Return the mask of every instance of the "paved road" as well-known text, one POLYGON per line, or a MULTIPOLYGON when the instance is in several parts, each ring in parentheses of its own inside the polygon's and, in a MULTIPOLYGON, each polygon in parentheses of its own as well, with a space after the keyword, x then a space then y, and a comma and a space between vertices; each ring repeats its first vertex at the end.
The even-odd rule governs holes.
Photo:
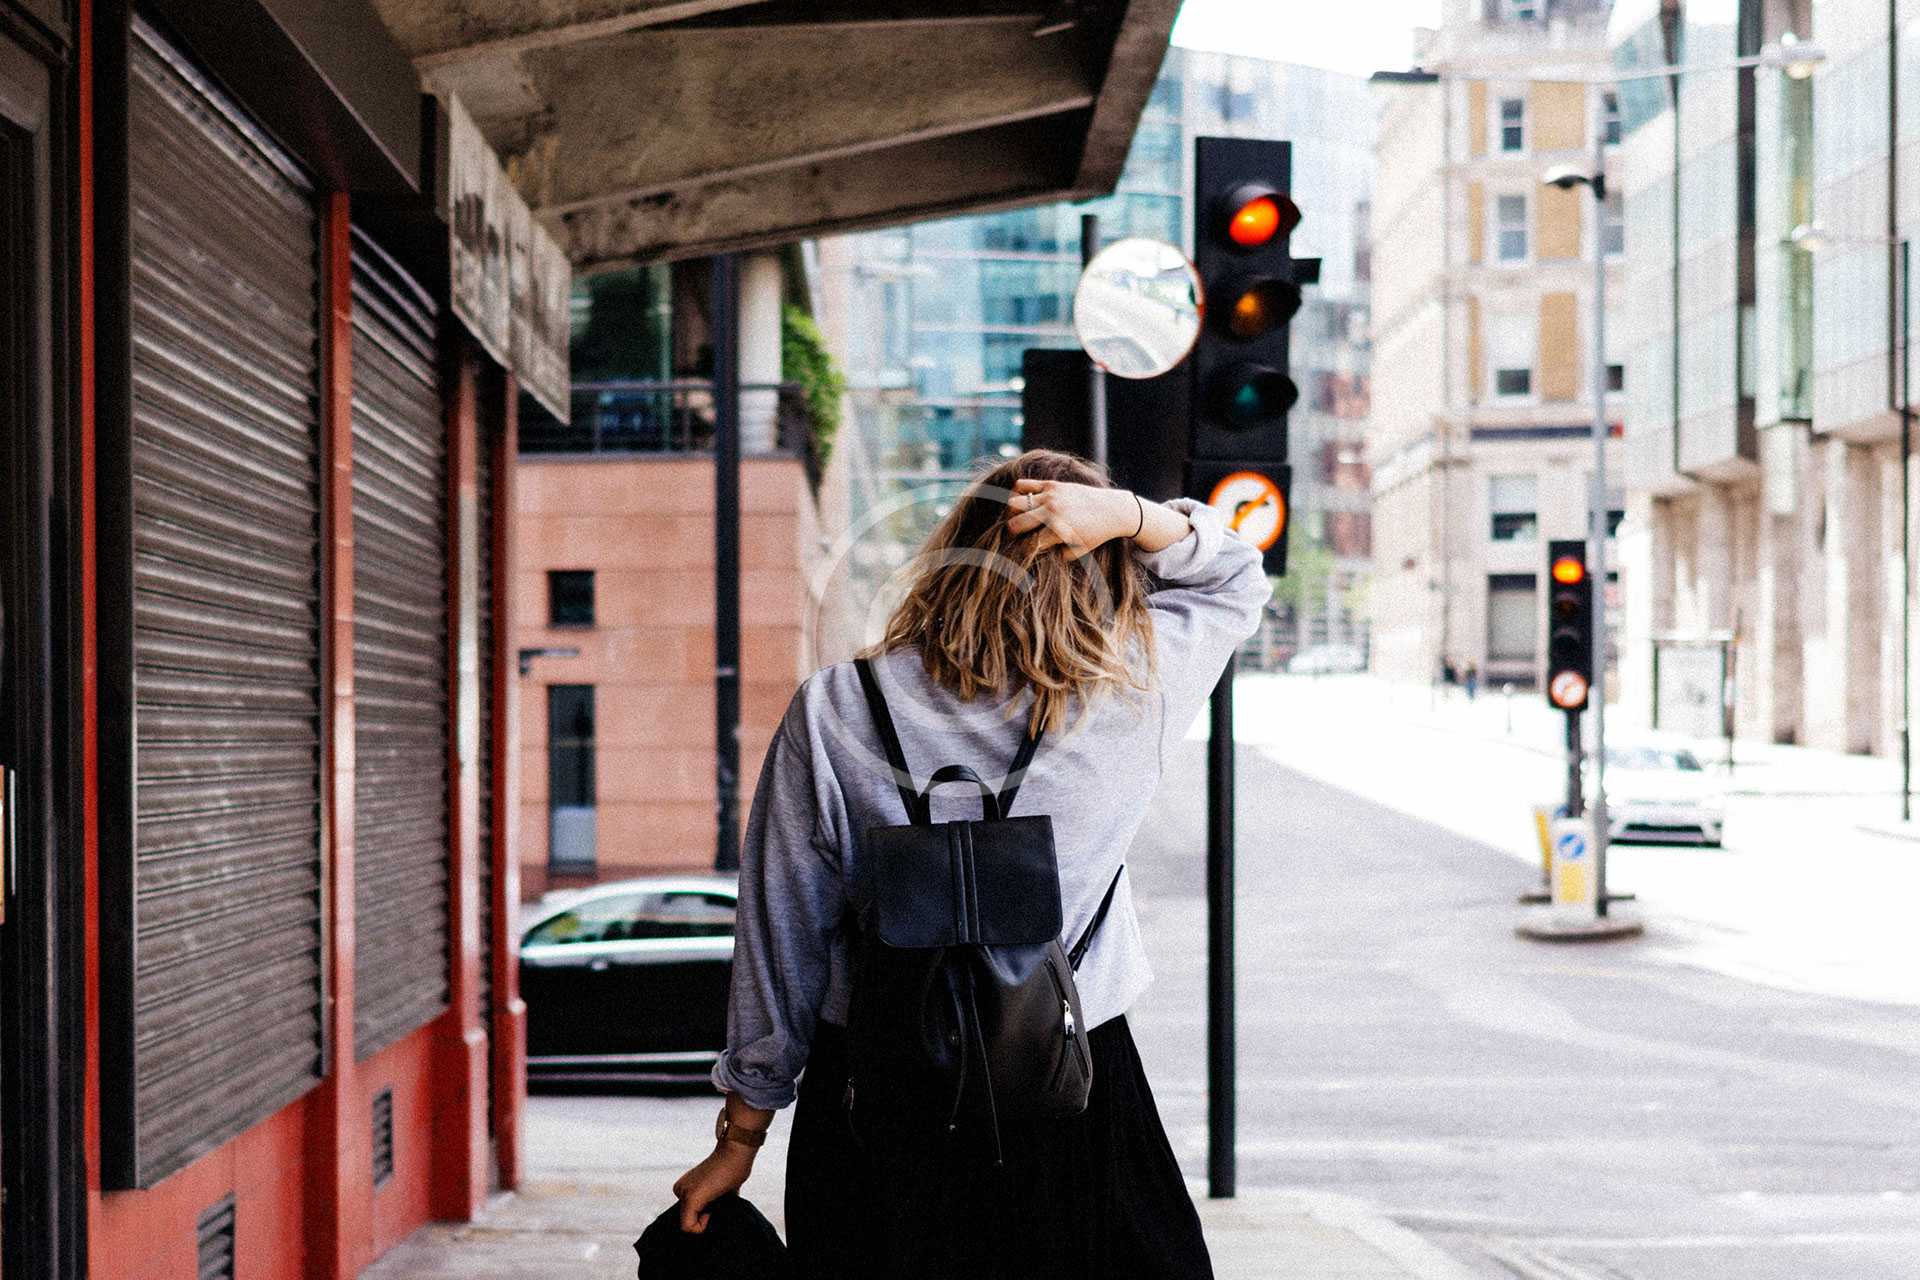
MULTIPOLYGON (((1514 854, 1284 768, 1253 747, 1241 749, 1241 1184, 1341 1193, 1370 1201, 1486 1276, 1592 1280, 1914 1280, 1920 1264, 1920 1010, 1784 990, 1707 970, 1690 960, 1697 944, 1655 915, 1645 940, 1583 948, 1525 942, 1511 934, 1511 899, 1530 871, 1514 854)), ((1157 811, 1132 857, 1148 941, 1160 978, 1133 1018, 1175 1142, 1192 1177, 1205 1172, 1202 744, 1190 740, 1172 752, 1157 811)), ((632 1192, 606 1200, 606 1230, 617 1233, 666 1201, 666 1183, 708 1146, 713 1103, 697 1092, 674 1097, 535 1096, 530 1146, 545 1154, 525 1211, 539 1217, 541 1179, 618 1177, 632 1192)), ((774 1148, 748 1194, 775 1208, 782 1152, 774 1148)), ((1392 795, 1403 780, 1384 776, 1362 789, 1392 795)))
MULTIPOLYGON (((1257 751, 1243 748, 1239 773, 1242 1182, 1336 1191, 1367 1198, 1486 1275, 1657 1280, 1920 1277, 1920 1012, 1759 986, 1682 963, 1656 917, 1647 940, 1585 947, 1526 942, 1511 934, 1511 902, 1527 873, 1510 855, 1278 766, 1257 751)), ((1176 1145, 1194 1172, 1205 1168, 1201 744, 1188 741, 1171 764, 1158 815, 1133 856, 1160 981, 1137 1021, 1176 1145)))

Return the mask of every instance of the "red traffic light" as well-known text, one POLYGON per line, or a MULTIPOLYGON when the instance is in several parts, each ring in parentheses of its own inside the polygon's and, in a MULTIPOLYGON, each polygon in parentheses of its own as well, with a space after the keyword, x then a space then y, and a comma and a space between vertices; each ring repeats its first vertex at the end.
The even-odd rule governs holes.
POLYGON ((1300 211, 1291 199, 1267 186, 1248 183, 1236 188, 1229 194, 1225 203, 1227 238, 1241 250, 1264 247, 1277 238, 1289 234, 1300 221, 1300 211))
POLYGON ((1555 560, 1551 567, 1551 576, 1556 583, 1569 586, 1578 585, 1586 578, 1586 568, 1583 561, 1573 556, 1562 556, 1555 560))

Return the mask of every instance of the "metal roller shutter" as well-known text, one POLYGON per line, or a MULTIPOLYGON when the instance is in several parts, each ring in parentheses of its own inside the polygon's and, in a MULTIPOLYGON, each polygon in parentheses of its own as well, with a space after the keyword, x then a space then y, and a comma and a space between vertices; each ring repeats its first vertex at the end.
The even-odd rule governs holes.
POLYGON ((145 25, 138 24, 130 53, 131 427, 135 753, 133 1072, 135 1180, 146 1186, 292 1100, 319 1080, 322 1053, 319 421, 317 401, 317 224, 310 190, 293 165, 145 25))
POLYGON ((352 399, 355 598, 356 900, 355 1046, 362 1060, 397 1041, 449 1007, 449 975, 447 463, 434 302, 399 265, 356 229, 352 247, 352 399))

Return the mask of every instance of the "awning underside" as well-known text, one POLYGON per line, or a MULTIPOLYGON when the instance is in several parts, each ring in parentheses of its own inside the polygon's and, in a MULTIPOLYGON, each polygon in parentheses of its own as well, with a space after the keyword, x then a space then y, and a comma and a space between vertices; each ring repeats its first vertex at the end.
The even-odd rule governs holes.
POLYGON ((1165 50, 1178 0, 952 0, 823 0, 440 0, 374 0, 385 21, 434 89, 456 92, 500 153, 524 196, 582 269, 618 262, 688 256, 930 216, 1102 193, 1112 188, 1165 50))

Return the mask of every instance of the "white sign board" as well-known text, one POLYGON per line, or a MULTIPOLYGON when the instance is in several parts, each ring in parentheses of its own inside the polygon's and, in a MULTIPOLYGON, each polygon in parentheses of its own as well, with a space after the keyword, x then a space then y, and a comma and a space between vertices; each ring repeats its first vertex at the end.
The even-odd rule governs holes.
POLYGON ((1726 643, 1720 640, 1677 640, 1655 639, 1653 727, 1663 731, 1704 738, 1720 737, 1725 731, 1724 712, 1726 693, 1726 643))

